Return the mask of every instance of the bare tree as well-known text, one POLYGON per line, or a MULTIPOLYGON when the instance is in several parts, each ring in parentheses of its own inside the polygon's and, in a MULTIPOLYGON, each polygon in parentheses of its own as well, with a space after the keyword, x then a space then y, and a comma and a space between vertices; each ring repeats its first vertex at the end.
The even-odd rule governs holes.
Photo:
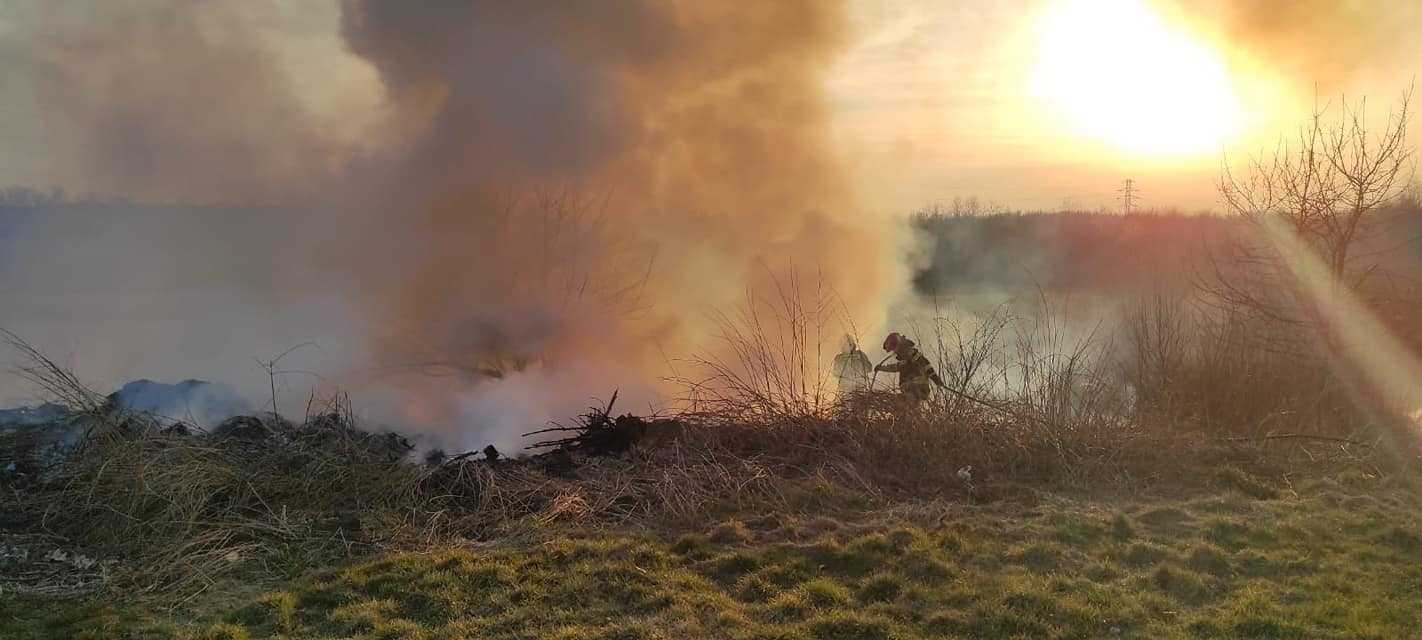
POLYGON ((1382 234, 1384 212, 1404 201, 1414 174, 1413 150, 1407 144, 1412 88, 1406 90, 1381 125, 1369 125, 1366 100, 1340 100, 1334 111, 1319 105, 1293 138, 1281 141, 1272 155, 1252 158, 1242 172, 1225 162, 1218 187, 1225 207, 1257 233, 1239 234, 1209 251, 1210 270, 1197 281, 1204 301, 1214 312, 1204 315, 1202 329, 1226 352, 1290 364, 1267 384, 1293 388, 1299 399, 1332 409, 1346 407, 1355 376, 1341 370, 1347 339, 1336 310, 1345 300, 1374 312, 1396 303, 1383 276, 1380 252, 1360 250, 1382 234))
POLYGON ((1296 144, 1281 144, 1270 159, 1253 159, 1247 174, 1241 178, 1226 162, 1219 187, 1226 209, 1258 225, 1271 217, 1284 222, 1296 235, 1316 249, 1339 281, 1357 285, 1362 281, 1350 279, 1351 249, 1360 241, 1378 212, 1406 194, 1414 171, 1413 151, 1407 144, 1412 89, 1404 93, 1380 132, 1372 134, 1366 119, 1366 99, 1353 103, 1342 99, 1338 118, 1329 121, 1324 107, 1316 107, 1308 123, 1299 129, 1296 144))
POLYGON ((1280 225, 1317 253, 1333 277, 1334 284, 1358 291, 1378 267, 1354 250, 1376 230, 1378 214, 1407 195, 1414 172, 1413 151, 1407 144, 1412 89, 1406 90, 1380 130, 1371 130, 1366 117, 1367 100, 1341 100, 1336 116, 1330 117, 1326 106, 1318 106, 1293 140, 1282 141, 1271 156, 1252 158, 1242 173, 1226 162, 1218 186, 1225 207, 1261 232, 1223 247, 1223 255, 1212 255, 1212 272, 1200 284, 1212 305, 1274 325, 1311 326, 1310 306, 1290 283, 1288 270, 1263 232, 1267 225, 1280 225))

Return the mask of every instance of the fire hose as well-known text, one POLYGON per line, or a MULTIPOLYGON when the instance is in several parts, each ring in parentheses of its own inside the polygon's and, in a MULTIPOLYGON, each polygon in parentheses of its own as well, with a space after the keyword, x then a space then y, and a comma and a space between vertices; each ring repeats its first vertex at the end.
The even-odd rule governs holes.
POLYGON ((892 352, 883 358, 873 369, 871 377, 871 381, 868 389, 871 394, 874 390, 874 389, 879 369, 889 358, 893 356, 892 352))
MULTIPOLYGON (((1022 415, 1005 407, 996 404, 951 387, 935 379, 936 386, 945 391, 962 399, 1010 417, 1017 418, 1023 417, 1022 415)), ((874 367, 868 391, 873 392, 880 367, 895 354, 889 353, 874 367)), ((1037 422, 1036 417, 1031 417, 1037 422)))

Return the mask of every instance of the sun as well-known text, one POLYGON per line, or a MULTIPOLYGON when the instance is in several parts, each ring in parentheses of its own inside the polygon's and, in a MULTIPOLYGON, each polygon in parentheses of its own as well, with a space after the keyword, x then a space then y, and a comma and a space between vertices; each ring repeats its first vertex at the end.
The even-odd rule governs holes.
POLYGON ((1241 130, 1241 109, 1223 58, 1210 46, 1171 24, 1144 0, 1059 0, 1045 10, 1039 24, 1037 60, 1031 80, 1033 94, 1047 105, 1055 116, 1080 133, 1132 154, 1155 157, 1187 156, 1216 151, 1241 130))

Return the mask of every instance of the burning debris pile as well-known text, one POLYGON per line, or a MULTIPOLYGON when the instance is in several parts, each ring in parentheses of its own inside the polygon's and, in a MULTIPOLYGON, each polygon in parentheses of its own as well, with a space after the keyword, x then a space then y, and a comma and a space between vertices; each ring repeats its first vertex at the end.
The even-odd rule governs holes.
POLYGON ((74 592, 101 586, 111 573, 145 588, 199 588, 202 580, 279 552, 317 558, 342 553, 382 536, 363 536, 362 514, 384 513, 401 499, 401 488, 416 474, 404 460, 413 447, 403 436, 358 430, 338 404, 297 424, 272 414, 233 416, 209 430, 126 409, 103 397, 86 407, 67 407, 46 421, 0 427, 0 484, 11 505, 0 513, 0 540, 5 550, 0 562, 24 574, 0 587, 34 593, 74 592))
POLYGON ((171 423, 179 422, 202 425, 213 425, 232 417, 252 413, 251 405, 232 389, 226 386, 202 380, 190 379, 174 384, 166 384, 145 379, 140 379, 126 384, 106 397, 106 402, 114 408, 145 415, 158 422, 171 423))
MULTIPOLYGON (((11 423, 0 427, 0 485, 14 501, 0 516, 1 565, 24 570, 24 580, 6 586, 38 593, 83 590, 102 586, 112 575, 121 583, 162 591, 199 589, 215 576, 267 565, 273 556, 319 565, 349 554, 398 542, 408 536, 492 536, 502 524, 548 507, 550 483, 577 483, 578 470, 596 458, 620 457, 632 450, 657 421, 611 414, 614 401, 579 418, 575 425, 532 433, 558 433, 564 437, 530 446, 539 452, 508 458, 492 447, 447 459, 413 460, 414 443, 399 434, 359 429, 348 403, 339 398, 297 423, 272 413, 232 415, 209 428, 126 407, 114 394, 102 396, 75 387, 68 396, 80 402, 4 413, 11 423)), ((146 382, 127 390, 202 389, 204 384, 164 385, 146 382)), ((49 379, 64 384, 56 372, 49 379)))
POLYGON ((613 417, 612 411, 618 396, 616 391, 604 407, 594 407, 577 417, 573 425, 556 424, 549 428, 523 434, 525 438, 551 433, 563 437, 531 443, 526 449, 537 453, 509 458, 492 445, 446 459, 437 451, 426 461, 431 470, 420 479, 421 490, 430 494, 479 502, 483 500, 496 472, 507 474, 535 474, 573 480, 578 469, 597 458, 620 458, 631 452, 646 440, 648 433, 669 432, 679 425, 675 421, 663 419, 648 419, 629 414, 613 417))
MULTIPOLYGON (((299 424, 271 413, 233 415, 208 428, 162 414, 135 409, 117 400, 120 393, 108 395, 103 402, 87 410, 46 404, 39 407, 0 411, 0 481, 13 484, 42 481, 41 475, 60 468, 85 454, 87 448, 104 439, 139 439, 164 438, 171 441, 231 448, 259 448, 292 452, 317 451, 350 456, 353 451, 359 451, 358 457, 384 460, 393 463, 404 460, 415 447, 406 437, 390 432, 372 433, 355 428, 350 414, 337 403, 324 412, 309 416, 299 424)), ((123 388, 132 389, 133 382, 123 388)))
POLYGON ((646 435, 649 427, 659 423, 628 414, 612 418, 612 408, 619 396, 615 391, 605 408, 594 408, 577 418, 576 423, 571 426, 555 425, 550 428, 523 434, 524 437, 554 433, 565 434, 565 437, 534 443, 527 448, 531 450, 548 450, 543 455, 570 455, 576 453, 586 455, 619 455, 627 452, 646 435))
POLYGON ((590 408, 588 412, 577 417, 572 425, 554 424, 548 428, 521 434, 523 438, 557 433, 563 437, 533 442, 524 449, 537 452, 510 458, 491 444, 478 451, 471 451, 448 458, 439 450, 430 451, 425 463, 435 467, 473 463, 485 464, 492 467, 514 465, 527 466, 561 474, 574 467, 580 461, 595 457, 621 456, 630 452, 653 430, 667 431, 679 424, 672 420, 640 417, 630 414, 613 417, 612 410, 619 396, 615 390, 606 406, 590 408))

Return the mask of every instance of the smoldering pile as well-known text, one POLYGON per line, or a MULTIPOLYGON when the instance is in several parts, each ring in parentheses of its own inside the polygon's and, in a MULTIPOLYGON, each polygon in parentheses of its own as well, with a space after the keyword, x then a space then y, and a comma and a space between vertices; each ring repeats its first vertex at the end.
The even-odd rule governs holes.
POLYGON ((338 397, 320 411, 309 414, 298 424, 276 414, 250 412, 247 403, 223 386, 199 380, 187 380, 173 385, 138 379, 110 394, 75 407, 50 402, 34 407, 0 410, 0 458, 6 461, 0 472, 11 484, 40 479, 40 475, 70 463, 101 438, 163 438, 175 441, 185 439, 210 446, 243 448, 262 447, 292 451, 318 450, 345 455, 354 447, 363 451, 362 456, 380 458, 395 462, 403 459, 414 447, 406 437, 393 433, 372 433, 353 428, 349 409, 338 397))
POLYGON ((556 433, 561 437, 533 442, 525 448, 535 453, 510 458, 491 444, 476 452, 472 451, 446 458, 444 452, 437 450, 429 452, 424 461, 433 468, 422 484, 427 487, 441 487, 448 491, 459 485, 468 485, 471 478, 479 478, 483 475, 471 467, 491 470, 519 468, 537 470, 547 474, 568 477, 581 465, 592 459, 603 457, 622 457, 647 439, 649 432, 660 434, 675 432, 681 425, 676 420, 643 417, 627 414, 614 417, 613 410, 618 394, 615 390, 604 407, 593 407, 575 419, 572 425, 554 424, 548 428, 522 434, 524 438, 556 433))
MULTIPOLYGON (((15 500, 0 520, 0 541, 37 558, 49 551, 31 545, 40 530, 47 545, 60 543, 145 589, 198 589, 206 579, 278 557, 293 557, 312 566, 414 537, 451 536, 480 538, 496 535, 502 525, 548 508, 558 497, 549 487, 585 481, 577 476, 587 468, 599 483, 614 470, 599 468, 603 459, 630 470, 632 462, 621 462, 655 423, 628 415, 612 418, 604 410, 591 412, 559 443, 542 443, 530 454, 507 458, 492 447, 443 459, 415 460, 413 442, 398 434, 360 429, 345 402, 333 402, 298 422, 269 413, 233 415, 209 430, 128 410, 106 401, 94 406, 24 412, 26 418, 41 413, 55 419, 0 430, 0 460, 9 461, 0 483, 15 500)), ((9 586, 38 592, 68 584, 102 587, 89 564, 82 579, 65 571, 49 572, 43 584, 9 586)))
MULTIPOLYGON (((579 423, 583 431, 539 453, 508 459, 489 446, 485 453, 421 462, 413 459, 414 443, 399 434, 362 429, 344 396, 337 396, 296 422, 272 413, 243 413, 225 418, 211 427, 133 408, 130 394, 99 395, 80 384, 73 375, 19 341, 15 344, 31 361, 19 371, 58 402, 38 408, 2 414, 12 424, 0 430, 0 485, 13 500, 0 516, 0 541, 24 557, 44 557, 55 549, 34 547, 35 540, 94 561, 71 571, 48 571, 42 584, 4 584, 0 587, 40 592, 77 585, 101 588, 112 571, 122 584, 160 591, 201 589, 217 576, 241 570, 270 570, 274 559, 314 567, 366 550, 435 537, 479 538, 497 535, 501 527, 558 505, 557 485, 584 482, 575 472, 629 452, 647 431, 648 423, 632 416, 613 419, 596 410, 579 423)), ((199 380, 172 386, 144 381, 125 390, 205 389, 199 380)), ((604 470, 594 470, 592 483, 605 482, 604 470)))
MULTIPOLYGON (((14 484, 62 466, 72 457, 82 454, 85 445, 105 431, 108 437, 188 439, 211 446, 239 449, 264 448, 292 453, 315 452, 395 463, 408 462, 417 446, 406 436, 390 431, 371 431, 360 428, 344 395, 335 397, 297 423, 276 413, 250 412, 248 404, 223 386, 195 379, 167 385, 145 379, 127 383, 88 410, 54 403, 0 410, 0 474, 14 484)), ((565 475, 589 457, 626 455, 652 426, 671 423, 627 414, 614 418, 610 412, 618 397, 615 390, 608 404, 577 417, 573 425, 554 424, 548 428, 522 434, 526 437, 558 432, 566 437, 533 443, 511 457, 492 445, 451 456, 438 449, 427 451, 422 463, 437 470, 474 462, 494 468, 525 467, 565 475)))
POLYGON ((291 547, 314 555, 335 542, 359 543, 360 509, 386 499, 397 486, 411 443, 397 434, 367 432, 354 427, 340 404, 295 423, 270 413, 233 415, 208 430, 160 415, 129 409, 118 393, 78 406, 51 404, 35 409, 6 411, 0 432, 0 485, 12 500, 0 515, 0 545, 15 571, 0 580, 0 589, 28 593, 67 593, 102 588, 114 573, 149 588, 191 586, 220 570, 291 547), (81 558, 85 561, 61 562, 53 558, 81 558))

